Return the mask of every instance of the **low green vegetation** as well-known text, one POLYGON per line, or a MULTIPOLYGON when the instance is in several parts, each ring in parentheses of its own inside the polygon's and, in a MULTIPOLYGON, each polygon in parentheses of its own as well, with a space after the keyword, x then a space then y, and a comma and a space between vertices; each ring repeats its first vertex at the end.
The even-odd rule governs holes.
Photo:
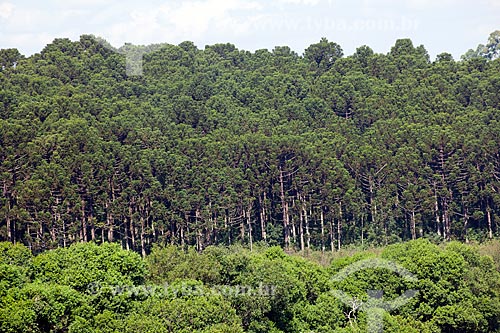
POLYGON ((189 332, 233 333, 238 332, 367 332, 367 309, 354 307, 369 302, 367 290, 383 290, 383 302, 389 302, 411 289, 419 291, 416 295, 383 316, 384 332, 500 332, 500 275, 497 262, 483 251, 500 246, 498 242, 475 246, 452 242, 440 247, 421 239, 389 246, 373 251, 357 251, 350 255, 322 259, 330 262, 326 265, 320 265, 297 254, 287 254, 280 247, 257 246, 251 251, 240 246, 206 248, 202 253, 174 246, 154 247, 151 254, 144 258, 132 251, 123 250, 118 244, 79 243, 66 248, 46 251, 35 256, 24 246, 0 242, 0 332, 11 333, 27 332, 38 333, 97 333, 140 332, 144 333, 189 332), (413 275, 414 279, 406 279, 401 272, 394 272, 386 268, 366 267, 338 279, 340 272, 362 262, 380 262, 384 260, 397 264, 413 275), (341 290, 349 296, 349 303, 337 298, 333 290, 341 290))

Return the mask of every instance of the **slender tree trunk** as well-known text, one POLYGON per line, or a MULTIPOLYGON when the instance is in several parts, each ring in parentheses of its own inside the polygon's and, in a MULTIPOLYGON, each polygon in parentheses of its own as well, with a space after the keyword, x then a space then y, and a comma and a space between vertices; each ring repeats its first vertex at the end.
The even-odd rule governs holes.
MULTIPOLYGON (((443 224, 443 229, 444 239, 448 242, 451 238, 451 224, 449 214, 449 206, 448 199, 451 201, 453 200, 453 195, 451 191, 452 190, 448 190, 449 194, 449 197, 445 196, 443 199, 443 216, 442 220, 444 225, 443 224)), ((439 156, 441 168, 441 177, 442 183, 444 187, 448 188, 447 183, 445 172, 445 160, 446 160, 443 146, 441 146, 439 152, 439 156)))
POLYGON ((320 206, 320 219, 321 237, 321 245, 322 253, 326 252, 325 251, 325 234, 324 221, 324 217, 323 206, 320 206))
MULTIPOLYGON (((297 243, 297 228, 296 223, 293 218, 293 209, 295 206, 295 201, 292 197, 291 209, 292 207, 292 213, 289 213, 289 225, 291 232, 291 243, 295 248, 295 246, 297 243)), ((288 212, 290 211, 289 209, 288 212)))
POLYGON ((61 222, 61 219, 59 211, 59 204, 60 204, 62 200, 57 196, 56 195, 56 199, 53 216, 53 222, 51 226, 50 231, 51 239, 54 244, 57 242, 57 231, 56 227, 60 226, 61 225, 60 220, 61 222))
POLYGON ((361 245, 364 246, 364 221, 365 215, 363 214, 361 214, 361 245))
POLYGON ((443 217, 444 227, 443 225, 444 231, 444 238, 447 242, 448 241, 451 239, 450 231, 451 231, 450 225, 449 214, 448 206, 448 202, 447 198, 444 198, 443 205, 443 217))
POLYGON ((371 176, 369 178, 369 183, 370 203, 371 221, 375 227, 377 222, 377 216, 376 218, 377 213, 376 202, 375 204, 374 195, 373 182, 371 176))
POLYGON ((197 251, 200 252, 203 250, 203 246, 204 246, 202 239, 202 235, 201 226, 199 225, 202 218, 201 217, 201 213, 198 207, 195 212, 195 218, 196 238, 196 243, 197 251))
POLYGON ((114 228, 113 214, 112 214, 111 210, 111 206, 109 202, 110 201, 107 201, 105 206, 107 213, 107 219, 106 224, 108 232, 107 237, 107 238, 109 242, 113 242, 114 228))
POLYGON ((209 233, 208 230, 205 236, 206 243, 211 244, 213 239, 214 239, 214 227, 215 229, 214 223, 214 219, 212 207, 212 203, 213 202, 209 201, 208 208, 208 215, 209 229, 209 233))
POLYGON ((260 223, 261 229, 261 237, 264 242, 267 242, 266 223, 266 217, 265 206, 266 198, 266 194, 264 191, 263 195, 264 197, 263 199, 260 195, 259 198, 260 223))
POLYGON ((304 228, 303 223, 304 225, 304 209, 302 206, 299 210, 299 232, 300 248, 303 253, 305 249, 304 234, 304 228))
POLYGON ((144 259, 146 256, 146 252, 145 247, 146 249, 145 238, 145 227, 144 218, 141 213, 140 222, 141 228, 140 235, 141 249, 141 253, 144 259))
POLYGON ((338 249, 340 252, 341 246, 342 226, 343 213, 342 212, 342 204, 340 201, 339 206, 339 217, 337 225, 337 239, 338 249))
MULTIPOLYGON (((147 218, 146 224, 147 222, 147 225, 149 220, 150 222, 150 226, 152 238, 152 240, 156 242, 157 240, 157 231, 154 224, 150 211, 152 210, 153 206, 152 202, 149 199, 148 201, 147 218)), ((148 237, 147 239, 147 243, 150 244, 151 242, 151 237, 148 237)))
POLYGON ((469 221, 468 208, 465 207, 464 210, 464 231, 465 239, 466 243, 469 243, 468 232, 468 223, 469 221))
POLYGON ((284 185, 283 172, 280 166, 280 172, 279 176, 280 182, 280 193, 282 208, 283 218, 284 240, 284 244, 286 249, 289 249, 290 242, 289 237, 289 222, 288 207, 288 203, 286 199, 284 189, 284 185))
MULTIPOLYGON (((306 247, 309 251, 310 247, 310 235, 309 220, 307 212, 304 206, 304 212, 306 237, 306 247)), ((310 208, 310 216, 312 216, 312 208, 310 208)))
POLYGON ((87 222, 85 208, 85 201, 82 197, 81 200, 81 213, 82 231, 82 241, 84 242, 88 242, 87 231, 87 222))
POLYGON ((65 249, 67 245, 66 228, 66 224, 63 220, 62 230, 63 236, 63 246, 65 249))
POLYGON ((411 214, 411 232, 412 240, 415 240, 416 238, 416 224, 415 211, 416 210, 412 209, 411 214))
POLYGON ((6 220, 8 235, 8 240, 13 243, 15 243, 12 230, 11 217, 10 219, 9 213, 7 213, 6 220))
POLYGON ((228 245, 231 245, 231 231, 229 226, 230 220, 228 224, 228 213, 227 208, 225 214, 224 219, 224 223, 225 229, 228 235, 228 245))
POLYGON ((436 184, 434 182, 434 209, 436 225, 436 231, 439 237, 443 236, 443 234, 441 228, 441 224, 440 217, 438 200, 436 184))
POLYGON ((253 239, 252 234, 251 215, 251 210, 252 206, 250 203, 246 213, 246 216, 248 228, 248 233, 249 241, 250 251, 253 251, 253 239))
MULTIPOLYGON (((28 223, 27 228, 27 235, 30 235, 31 236, 30 232, 31 233, 30 223, 29 225, 28 223)), ((27 243, 28 241, 28 247, 30 250, 31 252, 32 250, 32 245, 31 241, 28 240, 27 243)))
POLYGON ((181 224, 180 231, 180 239, 182 248, 184 248, 185 244, 184 230, 184 226, 182 225, 181 224))
POLYGON ((218 244, 218 216, 216 212, 215 215, 213 219, 213 236, 214 244, 218 244))
POLYGON ((330 246, 331 252, 335 252, 335 244, 334 227, 334 222, 332 219, 329 224, 330 242, 330 246))
POLYGON ((4 179, 3 186, 3 196, 6 198, 7 202, 6 224, 7 228, 8 240, 14 243, 13 235, 11 221, 10 213, 11 209, 11 203, 10 194, 8 193, 7 184, 5 180, 4 179))
POLYGON ((493 238, 492 221, 491 214, 491 210, 488 204, 487 211, 487 215, 488 231, 488 235, 489 239, 491 239, 493 238))
POLYGON ((8 236, 8 240, 13 243, 15 244, 16 243, 15 230, 15 222, 14 224, 11 218, 12 200, 11 195, 8 191, 6 182, 4 180, 3 193, 4 197, 6 197, 7 204, 6 221, 7 230, 8 236))
POLYGON ((96 233, 95 229, 93 213, 93 209, 90 210, 89 218, 91 223, 90 222, 90 227, 91 241, 95 240, 96 238, 96 233))
POLYGON ((110 203, 109 198, 106 202, 107 219, 108 239, 109 242, 113 242, 114 238, 114 219, 112 211, 112 205, 115 201, 115 197, 114 178, 114 174, 112 178, 112 179, 109 180, 109 186, 111 193, 111 201, 110 203))
POLYGON ((132 206, 134 202, 133 198, 129 205, 129 212, 128 210, 129 216, 128 220, 129 224, 129 228, 130 236, 126 235, 126 240, 128 244, 129 240, 129 236, 130 237, 131 245, 131 249, 134 250, 136 249, 136 236, 134 224, 133 219, 134 221, 134 209, 132 206))
MULTIPOLYGON (((66 223, 63 219, 63 247, 66 247, 67 245, 67 241, 68 237, 67 232, 66 223)), ((71 210, 70 204, 68 202, 67 206, 66 211, 67 216, 70 216, 71 210)))
POLYGON ((245 241, 245 237, 246 231, 245 231, 246 215, 244 208, 242 212, 243 215, 241 219, 240 226, 240 234, 241 244, 244 244, 245 241))
POLYGON ((125 221, 124 226, 124 233, 122 243, 124 243, 126 249, 129 250, 130 250, 129 239, 129 225, 131 225, 131 218, 132 214, 131 213, 131 209, 130 204, 128 208, 129 214, 128 221, 125 221))
MULTIPOLYGON (((41 244, 41 240, 43 236, 44 227, 43 226, 43 222, 42 220, 39 225, 39 229, 37 233, 36 240, 37 238, 37 244, 39 245, 41 244)), ((40 221, 38 218, 38 213, 39 212, 35 211, 35 217, 36 221, 40 221)))

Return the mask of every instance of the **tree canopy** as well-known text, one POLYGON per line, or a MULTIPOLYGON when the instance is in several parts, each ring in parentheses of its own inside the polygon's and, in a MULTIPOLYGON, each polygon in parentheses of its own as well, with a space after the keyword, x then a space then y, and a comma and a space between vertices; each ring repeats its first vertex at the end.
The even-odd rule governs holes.
POLYGON ((425 48, 407 39, 397 40, 388 54, 377 54, 367 46, 359 47, 353 55, 344 56, 340 45, 323 38, 300 55, 286 46, 248 52, 229 44, 208 45, 202 50, 190 42, 142 47, 127 44, 116 52, 102 41, 87 35, 76 41, 58 38, 38 53, 26 58, 14 49, 0 50, 0 184, 0 239, 25 244, 34 252, 90 241, 118 243, 145 256, 155 244, 194 245, 199 252, 209 245, 253 244, 261 242, 290 249, 336 250, 350 244, 379 245, 424 237, 434 240, 483 240, 497 236, 500 216, 500 97, 500 63, 498 59, 498 33, 493 33, 487 45, 489 57, 468 57, 458 62, 445 52, 432 62, 425 48), (126 75, 132 69, 125 59, 128 52, 143 57, 142 75, 126 75))
POLYGON ((364 304, 369 304, 369 290, 383 290, 382 301, 389 303, 408 290, 419 291, 404 304, 384 313, 381 318, 384 332, 448 332, 453 333, 498 332, 500 325, 500 262, 479 253, 494 250, 498 253, 499 241, 480 247, 452 242, 443 247, 431 244, 428 240, 418 240, 391 245, 383 249, 345 253, 332 257, 322 257, 323 266, 313 260, 285 253, 281 247, 255 246, 252 252, 236 244, 230 247, 210 246, 199 252, 192 247, 185 249, 175 246, 157 246, 143 259, 138 253, 121 249, 118 245, 107 243, 99 245, 91 243, 74 244, 69 247, 46 251, 35 256, 25 246, 4 242, 0 244, 0 331, 8 333, 26 332, 41 333, 116 333, 121 332, 168 333, 180 332, 243 333, 271 332, 275 333, 324 332, 366 332, 369 322, 364 304), (393 262, 414 275, 413 279, 406 279, 399 273, 383 267, 366 267, 338 279, 340 272, 364 262, 393 262), (340 290, 347 295, 348 301, 339 299, 333 290, 340 290))

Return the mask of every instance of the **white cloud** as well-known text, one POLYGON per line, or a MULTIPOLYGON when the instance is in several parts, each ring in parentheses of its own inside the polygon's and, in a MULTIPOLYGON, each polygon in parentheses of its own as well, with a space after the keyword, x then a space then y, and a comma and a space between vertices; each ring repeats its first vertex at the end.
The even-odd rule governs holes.
MULTIPOLYGON (((446 7, 452 5, 456 5, 466 0, 363 0, 363 6, 388 6, 392 7, 396 6, 401 7, 405 7, 413 9, 430 9, 442 7, 446 7)), ((489 0, 494 1, 496 0, 489 0)))
POLYGON ((128 17, 120 22, 111 23, 108 27, 103 27, 102 36, 114 45, 130 42, 138 44, 147 44, 157 42, 176 42, 184 40, 198 41, 209 35, 244 33, 249 31, 255 18, 255 14, 264 7, 257 1, 233 0, 193 0, 172 4, 168 3, 155 7, 135 9, 130 10, 128 17))
MULTIPOLYGON (((22 49, 22 46, 31 45, 37 45, 38 49, 32 51, 40 52, 44 46, 53 41, 55 36, 47 33, 27 32, 20 32, 22 33, 10 34, 6 34, 1 36, 0 41, 2 47, 7 47, 17 48, 22 52, 20 53, 25 53, 26 51, 22 49)), ((29 53, 25 55, 31 55, 29 53)))
POLYGON ((217 23, 217 21, 227 20, 232 18, 231 11, 246 11, 260 9, 261 5, 257 2, 237 0, 208 0, 206 1, 195 1, 183 2, 181 6, 177 7, 173 7, 168 5, 161 7, 158 19, 160 20, 159 25, 164 20, 168 25, 173 25, 177 33, 184 35, 191 35, 197 37, 209 30, 210 26, 217 23))
POLYGON ((453 4, 455 4, 459 1, 455 0, 409 0, 405 2, 408 6, 408 7, 413 8, 423 9, 439 7, 444 7, 453 4))
POLYGON ((486 4, 494 7, 500 7, 500 0, 486 0, 486 2, 485 0, 486 4))
POLYGON ((9 19, 12 15, 15 7, 12 3, 6 2, 2 2, 4 3, 0 3, 0 18, 3 19, 9 19))
MULTIPOLYGON (((469 34, 487 37, 490 32, 498 28, 496 14, 500 7, 500 0, 482 0, 472 3, 468 0, 354 0, 350 2, 338 0, 158 0, 143 3, 131 0, 48 0, 41 2, 29 0, 0 0, 0 47, 15 47, 27 55, 38 52, 56 37, 68 37, 76 40, 80 34, 91 33, 104 38, 117 47, 126 42, 145 44, 165 42, 175 44, 189 39, 199 46, 220 42, 232 42, 240 48, 251 49, 287 44, 299 51, 304 49, 310 42, 317 41, 322 35, 346 45, 345 50, 365 44, 383 49, 397 38, 410 34, 406 29, 395 29, 382 33, 366 34, 377 30, 344 30, 338 24, 345 22, 349 24, 389 21, 399 25, 401 20, 418 20, 427 24, 422 24, 417 31, 411 30, 411 37, 419 37, 426 46, 433 47, 431 41, 442 48, 442 36, 452 34, 469 34), (449 21, 440 20, 441 13, 446 17, 462 17, 464 12, 477 19, 449 21)), ((454 42, 463 45, 467 41, 459 39, 454 42)))
POLYGON ((296 5, 311 5, 311 6, 319 4, 322 1, 320 0, 277 0, 278 3, 296 5))
POLYGON ((482 39, 484 40, 480 41, 484 44, 487 41, 488 37, 493 31, 498 30, 498 25, 490 24, 479 24, 473 30, 476 34, 478 36, 482 36, 482 39))

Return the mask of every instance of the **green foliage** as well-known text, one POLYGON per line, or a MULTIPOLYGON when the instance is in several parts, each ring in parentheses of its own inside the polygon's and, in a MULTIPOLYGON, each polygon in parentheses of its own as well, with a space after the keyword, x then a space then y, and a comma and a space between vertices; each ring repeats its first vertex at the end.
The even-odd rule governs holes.
POLYGON ((212 333, 247 332, 364 332, 368 326, 367 308, 362 306, 368 299, 368 290, 383 290, 383 301, 389 302, 412 288, 419 292, 407 302, 384 314, 384 332, 494 332, 500 328, 500 274, 490 256, 482 255, 476 246, 452 242, 442 248, 422 239, 385 247, 378 256, 375 251, 354 253, 337 258, 326 268, 296 255, 289 255, 282 248, 256 246, 255 251, 239 247, 210 247, 200 253, 172 246, 158 247, 146 259, 112 244, 78 244, 65 249, 51 250, 33 257, 32 276, 35 282, 30 282, 25 267, 2 263, 0 286, 0 332, 62 332, 83 333, 148 332, 155 333, 178 332, 208 332, 212 333), (415 279, 407 279, 404 271, 378 267, 383 259, 401 265, 414 275, 415 279), (80 289, 86 279, 85 268, 101 283, 80 289), (338 275, 360 263, 371 263, 376 266, 365 266, 339 279, 338 275), (215 274, 199 274, 204 270, 196 265, 216 266, 215 274), (352 303, 338 297, 332 290, 340 290, 352 298, 352 303), (218 277, 202 281, 192 278, 209 276, 218 277), (150 269, 153 274, 145 270, 146 264, 150 269), (185 268, 193 266, 193 272, 185 268))
POLYGON ((341 46, 324 38, 299 54, 285 46, 248 53, 232 44, 214 44, 199 50, 192 42, 143 46, 128 44, 115 51, 106 42, 86 34, 77 41, 56 39, 37 54, 25 58, 15 49, 0 50, 0 184, 0 332, 161 332, 170 331, 229 332, 354 332, 367 330, 366 314, 336 300, 329 290, 340 289, 360 301, 368 301, 367 290, 383 290, 387 301, 412 288, 420 293, 384 319, 388 331, 457 332, 499 331, 500 327, 500 257, 496 242, 491 241, 478 248, 453 241, 482 242, 497 237, 500 212, 500 97, 499 32, 493 32, 487 42, 457 61, 444 52, 432 63, 426 50, 407 39, 398 40, 387 54, 378 54, 365 45, 352 55, 344 56, 341 46), (351 265, 380 258, 401 264, 419 280, 407 280, 389 269, 369 268, 355 272, 340 282, 329 279, 351 265), (345 249, 386 246, 380 256, 366 251, 342 258, 345 249), (127 62, 125 53, 144 60, 141 66, 127 62), (299 257, 319 258, 326 268, 299 257), (247 288, 268 293, 255 295, 244 292, 247 288), (175 293, 176 288, 187 288, 186 294, 175 293), (142 70, 142 76, 128 75, 142 70))
POLYGON ((15 287, 20 287, 29 280, 26 275, 26 271, 19 267, 11 265, 0 264, 0 297, 5 295, 8 290, 15 287))
MULTIPOLYGON (((199 50, 192 42, 139 46, 127 44, 115 51, 107 42, 86 34, 77 41, 57 39, 35 55, 25 58, 15 49, 0 50, 2 90, 0 94, 0 175, 3 187, 0 203, 0 240, 26 244, 34 252, 85 242, 120 242, 122 247, 139 252, 144 257, 153 250, 153 244, 178 245, 200 251, 212 245, 243 245, 252 247, 259 242, 292 250, 334 250, 353 244, 376 246, 423 237, 437 240, 486 240, 496 236, 500 205, 498 173, 499 90, 498 32, 491 34, 482 56, 458 62, 444 52, 432 63, 426 50, 407 39, 397 40, 388 54, 376 54, 367 46, 359 47, 352 56, 344 56, 341 46, 324 38, 308 47, 301 56, 286 46, 252 52, 240 50, 233 44, 214 44, 199 50), (125 53, 144 62, 127 62, 125 53)), ((202 257, 194 269, 177 265, 178 272, 160 271, 150 273, 158 280, 172 280, 189 271, 192 278, 213 282, 224 278, 219 267, 202 266, 211 259, 202 257)), ((176 261, 185 255, 175 254, 176 261)))
POLYGON ((33 257, 31 252, 28 248, 21 244, 17 244, 13 245, 12 243, 6 242, 0 242, 0 263, 4 264, 20 266, 29 268, 32 262, 33 257))
POLYGON ((162 248, 158 247, 154 247, 151 253, 146 260, 147 261, 151 280, 157 283, 169 283, 181 278, 188 278, 202 281, 209 284, 221 283, 221 264, 214 255, 211 254, 210 248, 199 254, 193 248, 189 248, 186 252, 179 248, 174 246, 167 246, 162 248))
POLYGON ((70 324, 77 316, 87 317, 92 314, 93 309, 88 306, 84 296, 75 290, 69 287, 52 284, 44 284, 35 283, 24 285, 22 288, 16 287, 10 289, 8 293, 2 300, 2 310, 0 313, 0 325, 3 332, 64 332, 70 324))
POLYGON ((97 245, 93 243, 82 243, 75 244, 68 248, 60 248, 55 250, 47 251, 34 258, 33 265, 33 269, 32 278, 37 281, 57 283, 69 286, 79 291, 86 291, 94 285, 136 285, 144 282, 146 271, 146 266, 140 257, 135 253, 121 249, 119 245, 115 244, 105 243, 101 245, 97 245))

